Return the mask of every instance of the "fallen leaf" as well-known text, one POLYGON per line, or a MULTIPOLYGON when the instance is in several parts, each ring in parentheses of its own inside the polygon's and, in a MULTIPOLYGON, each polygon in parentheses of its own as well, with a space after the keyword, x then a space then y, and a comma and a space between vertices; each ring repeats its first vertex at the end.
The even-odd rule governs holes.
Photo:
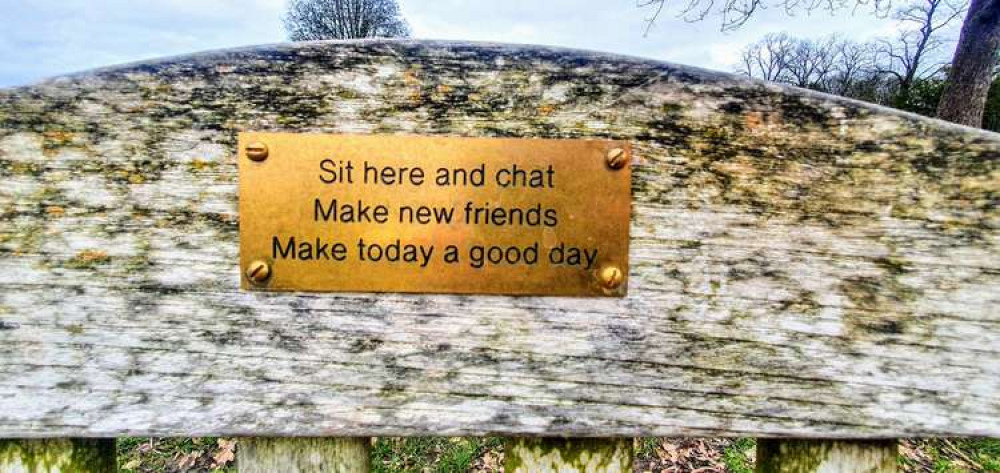
POLYGON ((192 468, 197 462, 197 461, 201 456, 203 452, 199 451, 189 453, 185 454, 179 454, 179 457, 175 461, 175 466, 176 470, 181 471, 186 471, 192 468))
POLYGON ((236 440, 232 439, 224 439, 220 438, 218 441, 218 450, 213 457, 214 467, 217 468, 224 466, 231 462, 235 459, 236 440))

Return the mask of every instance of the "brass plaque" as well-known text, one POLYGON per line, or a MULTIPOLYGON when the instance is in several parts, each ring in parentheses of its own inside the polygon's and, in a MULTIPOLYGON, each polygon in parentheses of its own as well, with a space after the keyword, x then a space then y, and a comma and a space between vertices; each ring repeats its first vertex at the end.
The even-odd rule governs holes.
POLYGON ((251 132, 239 134, 240 256, 244 290, 457 293, 584 296, 625 296, 627 286, 630 207, 630 147, 625 141, 336 135, 251 132))

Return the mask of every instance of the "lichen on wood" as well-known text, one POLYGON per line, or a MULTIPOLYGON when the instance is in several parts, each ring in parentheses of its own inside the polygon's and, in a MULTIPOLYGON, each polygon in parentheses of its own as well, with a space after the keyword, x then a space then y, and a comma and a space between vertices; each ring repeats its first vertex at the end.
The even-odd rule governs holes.
POLYGON ((763 473, 894 473, 899 471, 898 460, 898 443, 894 440, 852 441, 784 439, 762 439, 758 441, 755 472, 763 473))
POLYGON ((510 473, 541 473, 545 472, 574 473, 624 473, 632 471, 633 459, 633 446, 631 438, 623 439, 579 438, 572 439, 560 438, 522 438, 510 438, 505 442, 504 453, 504 471, 510 473))
POLYGON ((1000 136, 851 101, 667 63, 595 53, 540 47, 408 41, 302 43, 216 52, 103 69, 0 92, 0 436, 233 435, 285 436, 451 435, 674 436, 682 435, 850 437, 1000 434, 1000 210, 1000 136), (236 137, 239 131, 266 131, 629 139, 634 152, 629 296, 615 300, 447 295, 247 293, 239 290, 236 137))
POLYGON ((371 445, 368 438, 269 438, 249 437, 240 440, 237 452, 240 473, 269 473, 273 472, 298 473, 324 472, 335 473, 351 473, 371 471, 369 453, 371 445))

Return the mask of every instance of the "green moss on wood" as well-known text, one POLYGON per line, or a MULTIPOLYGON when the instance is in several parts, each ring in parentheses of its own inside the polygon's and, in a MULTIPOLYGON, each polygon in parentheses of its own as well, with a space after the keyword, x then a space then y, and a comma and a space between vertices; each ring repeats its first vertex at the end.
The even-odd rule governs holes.
POLYGON ((757 456, 756 473, 817 473, 825 471, 868 473, 894 473, 898 471, 897 464, 898 447, 895 440, 853 441, 787 439, 762 439, 757 442, 757 456))
POLYGON ((36 440, 0 439, 0 471, 21 471, 17 467, 30 473, 58 473, 110 473, 116 471, 114 440, 104 439, 46 439, 36 440))

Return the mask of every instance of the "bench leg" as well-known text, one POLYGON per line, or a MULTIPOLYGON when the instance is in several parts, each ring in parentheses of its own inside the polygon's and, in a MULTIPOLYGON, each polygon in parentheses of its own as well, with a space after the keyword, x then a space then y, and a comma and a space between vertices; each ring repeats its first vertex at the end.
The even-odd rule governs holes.
POLYGON ((369 452, 371 447, 370 438, 265 438, 251 437, 239 439, 237 449, 237 463, 240 473, 270 473, 279 471, 290 473, 322 472, 343 473, 370 472, 369 452))
POLYGON ((564 472, 623 473, 632 471, 633 459, 633 442, 632 438, 620 439, 586 438, 509 438, 505 440, 504 456, 505 473, 564 472))
POLYGON ((30 472, 35 473, 77 472, 82 473, 111 473, 117 470, 115 446, 115 439, 0 439, 0 473, 30 472))
POLYGON ((840 473, 868 472, 873 473, 894 473, 900 470, 897 463, 898 451, 898 444, 896 440, 855 441, 851 440, 763 439, 758 439, 757 450, 756 473, 811 473, 815 472, 840 473))

